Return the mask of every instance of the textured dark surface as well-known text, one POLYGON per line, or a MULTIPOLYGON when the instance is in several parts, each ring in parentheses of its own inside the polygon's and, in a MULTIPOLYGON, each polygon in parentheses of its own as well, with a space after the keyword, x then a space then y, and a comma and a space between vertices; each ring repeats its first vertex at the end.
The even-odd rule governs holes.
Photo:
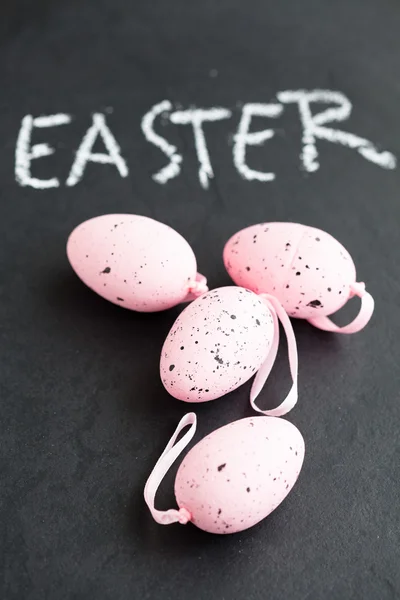
MULTIPOLYGON (((300 170, 301 129, 296 107, 288 107, 278 121, 276 139, 248 153, 253 167, 277 172, 274 183, 245 182, 232 167, 232 137, 240 116, 240 102, 270 102, 281 89, 326 88, 342 91, 353 103, 353 115, 343 126, 400 155, 400 7, 394 0, 273 2, 268 0, 186 2, 104 0, 33 2, 7 0, 0 7, 0 198, 0 300, 1 598, 5 600, 167 599, 336 600, 387 600, 400 597, 399 491, 400 469, 399 434, 400 423, 399 216, 400 170, 387 171, 366 161, 354 151, 319 142, 321 169, 310 175, 300 170), (159 347, 180 309, 153 315, 134 314, 107 303, 84 287, 72 273, 65 256, 66 235, 82 220, 107 212, 134 212, 154 217, 176 227, 192 244, 212 287, 229 283, 221 258, 223 244, 238 229, 258 221, 293 220, 327 229, 348 248, 377 303, 376 314, 365 332, 349 337, 325 334, 304 323, 295 322, 300 356, 300 402, 288 418, 300 428, 306 441, 306 460, 297 487, 280 508, 257 527, 235 536, 214 537, 189 526, 161 527, 152 522, 141 497, 145 479, 187 406, 168 396, 158 379, 159 347), (112 107, 107 119, 131 171, 123 180, 112 166, 90 164, 79 185, 43 191, 19 187, 14 178, 14 150, 22 117, 27 114, 72 113, 73 124, 35 134, 35 141, 47 141, 57 148, 56 154, 33 163, 36 176, 66 179, 76 149, 90 123, 90 113, 112 107), (165 133, 184 153, 183 174, 162 187, 150 177, 166 163, 163 154, 144 140, 139 126, 143 114, 154 104, 166 99, 183 106, 224 106, 233 109, 233 119, 209 126, 207 138, 216 177, 207 192, 200 187, 191 128, 166 126, 165 133)), ((219 426, 248 414, 249 383, 225 398, 197 407, 200 426, 196 440, 219 426)), ((272 405, 288 384, 285 348, 261 397, 272 405)), ((173 506, 172 472, 159 495, 159 507, 173 506)), ((263 119, 254 128, 265 128, 263 119)))

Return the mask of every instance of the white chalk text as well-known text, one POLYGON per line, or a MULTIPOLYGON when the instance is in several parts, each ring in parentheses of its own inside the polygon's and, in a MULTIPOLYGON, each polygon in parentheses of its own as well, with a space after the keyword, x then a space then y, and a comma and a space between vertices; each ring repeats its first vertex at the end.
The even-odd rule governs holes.
MULTIPOLYGON (((301 125, 301 139, 300 168, 309 173, 314 173, 320 168, 319 151, 319 142, 326 142, 356 151, 366 160, 384 169, 396 169, 397 159, 391 152, 379 149, 376 144, 357 134, 337 128, 336 124, 348 120, 353 109, 350 100, 341 92, 329 90, 300 90, 283 90, 275 95, 277 100, 267 103, 247 103, 242 106, 236 130, 233 135, 232 162, 239 175, 247 181, 272 182, 277 175, 266 166, 265 170, 256 170, 248 163, 247 148, 254 146, 262 147, 275 136, 274 124, 281 129, 286 105, 296 105, 301 125), (260 117, 265 119, 265 129, 253 131, 252 120, 260 117)), ((55 154, 55 149, 47 143, 34 143, 36 129, 63 127, 71 123, 73 116, 63 113, 36 116, 28 115, 23 117, 17 139, 15 153, 15 178, 19 185, 43 190, 63 186, 74 187, 83 179, 88 162, 113 166, 122 178, 129 176, 129 169, 118 142, 111 130, 104 113, 93 113, 88 129, 84 133, 64 183, 58 177, 39 178, 34 175, 34 161, 55 154), (102 144, 104 152, 93 152, 94 144, 102 144)), ((176 109, 171 101, 165 99, 151 108, 141 119, 141 129, 145 140, 157 148, 165 158, 165 165, 152 175, 153 182, 163 185, 180 175, 184 159, 181 151, 161 133, 166 122, 178 127, 186 126, 191 128, 198 165, 198 182, 204 189, 208 189, 214 173, 204 125, 208 131, 218 122, 233 118, 233 110, 223 107, 176 109)))

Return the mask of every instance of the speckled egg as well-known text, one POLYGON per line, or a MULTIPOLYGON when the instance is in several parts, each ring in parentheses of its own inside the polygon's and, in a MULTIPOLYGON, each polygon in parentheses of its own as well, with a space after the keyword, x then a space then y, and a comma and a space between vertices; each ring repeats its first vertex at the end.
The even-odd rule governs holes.
POLYGON ((185 300, 196 280, 197 272, 196 258, 190 246, 182 236, 169 226, 144 216, 124 214, 109 214, 93 218, 79 225, 70 235, 67 245, 67 255, 72 267, 80 279, 90 288, 104 298, 116 304, 135 311, 149 312, 165 310, 185 300))
POLYGON ((260 367, 266 358, 273 338, 274 330, 273 319, 270 311, 262 300, 254 293, 242 288, 231 286, 212 290, 190 304, 177 319, 167 337, 162 349, 160 364, 160 372, 163 383, 168 392, 177 399, 189 402, 201 402, 216 399, 235 389, 248 380, 260 367))
POLYGON ((281 418, 260 416, 242 419, 220 428, 206 437, 190 450, 179 467, 175 482, 175 494, 179 508, 185 508, 191 515, 191 522, 198 527, 211 533, 227 534, 244 530, 254 525, 269 515, 286 497, 296 482, 303 463, 305 447, 302 435, 294 425, 281 418))
POLYGON ((246 287, 257 293, 268 293, 277 297, 289 315, 293 317, 308 319, 332 314, 341 308, 351 296, 351 287, 356 281, 356 269, 350 254, 338 241, 329 234, 318 229, 299 224, 278 222, 258 224, 239 231, 226 244, 223 255, 225 266, 230 276, 237 285, 246 287))

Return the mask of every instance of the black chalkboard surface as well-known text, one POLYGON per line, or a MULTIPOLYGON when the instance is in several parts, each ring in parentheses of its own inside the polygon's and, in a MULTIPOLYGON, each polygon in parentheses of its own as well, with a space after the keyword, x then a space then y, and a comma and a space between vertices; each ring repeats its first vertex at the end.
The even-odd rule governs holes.
MULTIPOLYGON (((5 600, 124 599, 381 600, 400 598, 399 549, 400 433, 399 205, 400 177, 400 5, 394 0, 215 1, 39 0, 6 0, 0 9, 1 360, 1 597, 5 600), (300 400, 287 418, 299 427, 306 441, 306 462, 294 491, 272 515, 253 529, 231 536, 211 536, 190 525, 159 526, 152 521, 141 496, 145 480, 187 406, 168 396, 158 378, 160 346, 181 307, 159 314, 135 314, 106 302, 86 288, 71 271, 64 252, 67 235, 77 224, 95 215, 120 212, 144 214, 172 225, 190 241, 212 288, 230 283, 222 262, 222 249, 229 236, 244 226, 263 221, 289 220, 323 228, 339 239, 354 257, 359 275, 376 299, 376 313, 365 331, 352 336, 326 334, 299 320, 294 323, 300 358, 300 400)), ((250 414, 248 383, 223 399, 196 407, 199 423, 196 440, 226 423, 250 414)), ((289 383, 284 344, 259 402, 272 407, 289 383)), ((173 469, 157 497, 160 508, 173 506, 173 469)), ((348 320, 357 308, 352 303, 338 319, 348 320)))

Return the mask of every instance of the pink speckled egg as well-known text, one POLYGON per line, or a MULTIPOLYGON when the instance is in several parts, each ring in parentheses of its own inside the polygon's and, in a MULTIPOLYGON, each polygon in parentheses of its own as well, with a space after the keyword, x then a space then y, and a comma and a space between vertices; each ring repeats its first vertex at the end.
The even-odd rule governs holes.
POLYGON ((190 513, 190 521, 199 528, 212 533, 224 534, 242 531, 254 525, 269 515, 286 497, 296 482, 303 463, 305 447, 302 435, 294 425, 281 418, 260 416, 238 420, 215 431, 206 437, 190 450, 179 467, 175 482, 175 493, 178 505, 190 513))
POLYGON ((315 228, 293 223, 281 223, 277 222, 254 225, 239 231, 226 244, 223 255, 225 266, 230 276, 236 284, 250 289, 257 293, 268 293, 277 297, 289 315, 293 317, 308 319, 332 314, 341 308, 353 294, 352 287, 356 281, 356 270, 352 258, 345 248, 330 234, 315 228))
POLYGON ((160 363, 160 374, 164 385, 168 392, 177 399, 189 402, 201 402, 215 399, 235 389, 248 380, 260 367, 268 355, 274 333, 273 315, 263 301, 255 293, 242 288, 231 286, 212 290, 190 304, 178 317, 168 335, 162 349, 160 363))
POLYGON ((70 235, 67 245, 67 255, 72 267, 80 279, 90 288, 104 298, 116 304, 135 311, 149 312, 165 310, 187 299, 199 284, 202 276, 198 276, 195 256, 190 246, 182 236, 169 226, 144 216, 124 214, 109 214, 90 219, 79 225, 70 235))

